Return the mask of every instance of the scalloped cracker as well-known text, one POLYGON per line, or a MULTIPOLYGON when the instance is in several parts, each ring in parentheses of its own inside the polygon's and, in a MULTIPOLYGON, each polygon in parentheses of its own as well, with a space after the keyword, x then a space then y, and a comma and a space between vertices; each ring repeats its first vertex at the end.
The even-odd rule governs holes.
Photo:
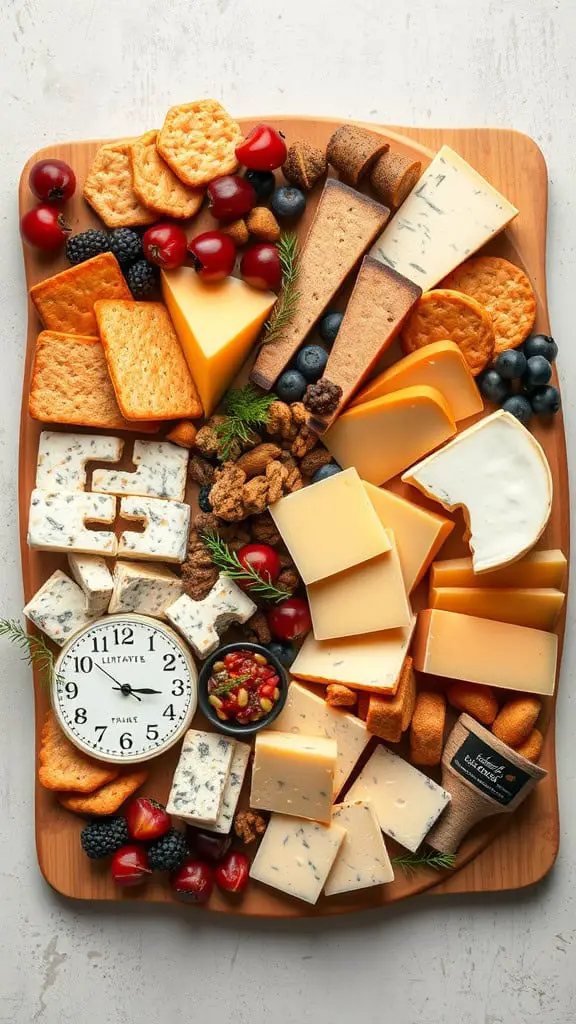
POLYGON ((234 172, 239 164, 234 151, 244 137, 240 127, 216 100, 206 99, 173 107, 169 110, 157 140, 158 151, 179 178, 188 185, 195 187, 206 185, 216 177, 234 172))
POLYGON ((133 178, 133 188, 139 200, 148 208, 159 214, 181 219, 194 217, 202 205, 205 191, 201 188, 193 189, 184 185, 160 155, 156 147, 158 132, 154 130, 146 133, 133 143, 130 150, 133 178))

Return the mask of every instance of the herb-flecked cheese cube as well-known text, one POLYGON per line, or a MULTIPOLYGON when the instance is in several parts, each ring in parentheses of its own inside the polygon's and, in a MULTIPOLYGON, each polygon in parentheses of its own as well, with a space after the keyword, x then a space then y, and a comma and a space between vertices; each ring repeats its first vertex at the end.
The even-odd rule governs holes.
POLYGON ((185 638, 199 658, 203 659, 218 649, 221 634, 233 623, 243 624, 249 620, 256 610, 256 604, 228 576, 220 575, 215 585, 204 600, 197 601, 184 594, 174 603, 165 609, 166 618, 185 638))
POLYGON ((332 821, 346 829, 346 836, 330 873, 324 890, 326 895, 331 895, 358 890, 394 881, 394 873, 373 805, 370 801, 351 802, 347 801, 333 808, 332 821))
POLYGON ((111 493, 118 495, 133 495, 180 501, 184 501, 189 453, 187 449, 167 442, 147 441, 135 440, 133 449, 132 460, 137 467, 136 471, 95 469, 92 478, 92 491, 111 493))
POLYGON ((190 519, 190 506, 184 503, 153 498, 139 497, 123 497, 121 500, 120 517, 145 522, 144 532, 124 531, 119 540, 118 554, 130 556, 135 559, 164 561, 178 563, 183 562, 186 556, 190 519))
POLYGON ((160 618, 165 618, 165 609, 179 598, 183 591, 182 579, 160 565, 133 563, 118 560, 114 568, 113 583, 114 587, 108 609, 110 614, 124 612, 142 614, 160 618))
POLYGON ((279 814, 273 814, 250 870, 251 878, 311 904, 316 904, 346 834, 345 829, 334 823, 327 825, 279 814))
POLYGON ((23 610, 24 615, 29 619, 51 639, 60 646, 67 642, 74 634, 92 622, 100 613, 89 613, 86 608, 85 594, 80 587, 61 571, 57 569, 36 593, 23 610))
POLYGON ((68 558, 69 567, 76 581, 84 592, 87 612, 96 615, 102 615, 107 611, 113 588, 113 580, 112 575, 104 558, 98 556, 82 555, 74 553, 69 553, 68 558))
POLYGON ((116 515, 116 498, 111 496, 69 491, 50 492, 36 489, 31 493, 28 529, 28 543, 30 547, 41 550, 84 553, 115 556, 118 545, 116 535, 111 531, 94 531, 86 529, 85 523, 113 523, 116 515))
POLYGON ((263 730, 256 738, 250 801, 251 807, 330 823, 337 749, 336 741, 328 738, 298 735, 263 730))
POLYGON ((215 823, 209 823, 197 818, 185 818, 192 824, 200 826, 206 831, 222 834, 228 834, 231 830, 236 810, 251 752, 250 746, 244 743, 236 742, 232 759, 229 776, 225 786, 220 813, 215 823))
POLYGON ((48 491, 84 491, 86 487, 86 464, 91 461, 117 462, 121 457, 124 443, 122 439, 113 436, 65 433, 44 430, 40 435, 37 462, 36 487, 48 491))
POLYGON ((183 818, 197 818, 205 822, 216 823, 220 815, 225 787, 229 776, 234 749, 234 741, 221 735, 190 729, 185 736, 178 764, 175 772, 167 805, 168 813, 183 818))

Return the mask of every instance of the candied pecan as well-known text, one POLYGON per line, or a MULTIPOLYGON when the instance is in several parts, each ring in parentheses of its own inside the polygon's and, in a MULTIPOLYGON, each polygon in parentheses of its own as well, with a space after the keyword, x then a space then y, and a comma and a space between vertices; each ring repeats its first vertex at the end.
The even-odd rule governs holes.
POLYGON ((263 644, 269 643, 271 639, 271 635, 267 620, 265 613, 257 610, 244 626, 244 632, 250 637, 251 641, 263 644))
POLYGON ((265 510, 268 504, 268 481, 265 475, 255 476, 245 484, 243 488, 242 497, 244 508, 244 517, 249 515, 261 513, 265 510))
POLYGON ((267 819, 259 813, 249 810, 245 811, 237 811, 234 817, 234 830, 235 834, 244 844, 248 845, 256 840, 265 833, 267 825, 267 819))
POLYGON ((252 537, 257 543, 264 543, 273 546, 279 543, 281 539, 280 535, 272 518, 268 512, 264 512, 255 516, 250 520, 252 537))
POLYGON ((248 514, 245 510, 244 503, 244 485, 246 478, 244 471, 233 463, 227 461, 221 469, 216 471, 215 480, 210 493, 210 499, 214 514, 228 522, 233 522, 241 520, 248 514))
POLYGON ((270 406, 268 412, 266 427, 267 432, 273 436, 278 435, 285 438, 289 437, 293 430, 293 419, 290 407, 286 403, 279 401, 275 401, 270 406))
POLYGON ((200 567, 196 565, 193 557, 186 560, 182 565, 181 572, 181 576, 185 593, 194 600, 203 600, 208 594, 217 581, 219 573, 217 568, 212 564, 208 567, 200 567))
POLYGON ((218 448, 218 438, 215 430, 207 424, 198 430, 194 444, 195 448, 204 456, 209 458, 217 456, 218 448))
POLYGON ((218 517, 213 513, 198 512, 193 521, 193 530, 195 530, 197 534, 208 533, 218 533, 221 525, 219 522, 218 517))
POLYGON ((318 415, 330 415, 335 411, 342 396, 342 388, 338 385, 326 379, 322 379, 315 384, 312 384, 307 387, 304 399, 304 405, 309 411, 318 415))
POLYGON ((190 458, 188 468, 188 473, 192 481, 201 486, 210 485, 213 483, 215 470, 214 467, 210 462, 198 455, 193 454, 190 458))
POLYGON ((312 146, 307 142, 299 140, 293 143, 288 150, 286 160, 282 167, 284 177, 291 183, 307 191, 311 190, 317 181, 326 173, 327 165, 326 155, 319 148, 312 146))
POLYGON ((301 472, 297 465, 288 468, 288 474, 284 482, 284 487, 285 493, 292 493, 300 489, 304 486, 301 472))
POLYGON ((317 470, 328 464, 332 461, 332 456, 325 447, 315 447, 312 451, 308 452, 302 459, 300 465, 300 469, 303 475, 307 477, 312 477, 317 470))
POLYGON ((306 426, 301 426, 297 435, 291 447, 291 454, 297 458, 302 458, 316 447, 318 440, 318 436, 306 426))
POLYGON ((273 243, 279 240, 281 232, 280 227, 272 211, 266 207, 254 207, 247 217, 246 224, 249 232, 261 241, 273 243))
POLYGON ((298 572, 293 568, 286 568, 281 570, 276 581, 276 586, 281 589, 294 593, 298 587, 301 581, 298 572))
POLYGON ((357 699, 357 694, 347 686, 335 683, 331 683, 326 687, 325 699, 326 703, 334 707, 342 706, 351 707, 356 705, 357 699))
POLYGON ((306 423, 308 418, 305 406, 302 402, 295 402, 290 405, 290 409, 293 422, 297 425, 301 426, 306 423))
POLYGON ((240 456, 236 463, 245 473, 248 478, 265 473, 267 466, 271 462, 281 453, 281 449, 275 444, 270 442, 257 445, 256 447, 240 456))
POLYGON ((273 461, 266 467, 266 478, 268 485, 267 501, 269 505, 275 503, 283 496, 284 490, 284 482, 288 476, 288 472, 287 468, 277 461, 273 461))

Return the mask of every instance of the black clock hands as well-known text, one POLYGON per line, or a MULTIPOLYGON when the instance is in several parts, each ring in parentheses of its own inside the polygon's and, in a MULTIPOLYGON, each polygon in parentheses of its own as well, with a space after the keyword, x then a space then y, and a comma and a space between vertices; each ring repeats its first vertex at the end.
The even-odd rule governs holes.
POLYGON ((133 695, 138 701, 141 701, 141 697, 134 693, 130 684, 122 684, 96 661, 94 665, 103 673, 117 685, 112 689, 121 691, 125 696, 129 696, 133 695))
POLYGON ((161 691, 149 688, 136 688, 127 683, 113 687, 113 689, 122 691, 126 695, 132 695, 140 699, 138 696, 140 694, 151 695, 163 693, 161 691))
POLYGON ((151 688, 137 688, 131 687, 131 692, 134 693, 147 694, 145 695, 161 694, 163 691, 156 690, 151 688))

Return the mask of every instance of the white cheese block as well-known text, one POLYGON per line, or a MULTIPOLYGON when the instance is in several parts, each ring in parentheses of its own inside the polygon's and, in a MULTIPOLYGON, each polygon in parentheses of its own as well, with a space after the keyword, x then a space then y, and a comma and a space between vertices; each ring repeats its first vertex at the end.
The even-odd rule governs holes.
POLYGON ((166 808, 169 813, 181 818, 198 818, 205 822, 216 823, 219 817, 222 806, 224 792, 230 771, 235 744, 233 740, 221 735, 191 729, 186 733, 166 808))
POLYGON ((478 573, 499 568, 520 558, 532 548, 545 529, 552 507, 553 486, 550 468, 542 448, 530 432, 512 414, 499 410, 461 433, 452 441, 408 470, 401 478, 450 510, 462 506, 469 529, 468 539, 472 553, 474 571, 478 573))
POLYGON ((273 814, 250 870, 251 878, 311 904, 316 904, 346 834, 344 828, 334 823, 327 825, 279 814, 273 814))
POLYGON ((128 612, 164 618, 165 609, 179 598, 183 591, 182 579, 160 565, 134 563, 118 560, 114 566, 113 581, 113 589, 108 609, 109 613, 128 612))
POLYGON ((92 491, 111 493, 118 495, 135 495, 180 501, 184 501, 189 453, 187 449, 168 442, 147 441, 135 440, 133 449, 132 460, 137 467, 136 471, 95 469, 92 478, 92 491))
POLYGON ((36 593, 23 610, 23 614, 56 643, 61 646, 65 643, 77 632, 92 622, 100 613, 89 613, 86 608, 85 594, 82 589, 61 571, 57 570, 36 593))
POLYGON ((337 747, 336 741, 332 739, 263 730, 256 738, 250 801, 251 808, 267 810, 328 823, 330 822, 337 747))
POLYGON ((387 694, 394 693, 397 687, 399 674, 406 656, 417 619, 413 616, 409 626, 375 632, 357 636, 324 641, 316 641, 311 631, 308 635, 291 667, 291 673, 297 677, 322 684, 338 682, 356 689, 387 694))
POLYGON ((52 492, 61 491, 84 491, 86 487, 86 464, 91 461, 117 462, 121 457, 124 443, 122 439, 112 436, 84 434, 62 433, 51 431, 43 431, 40 435, 37 462, 36 487, 52 492))
POLYGON ((326 895, 355 891, 365 888, 394 881, 394 872, 371 800, 352 802, 347 801, 333 808, 332 821, 346 829, 346 836, 331 871, 324 889, 326 895))
POLYGON ((121 534, 118 550, 119 555, 128 555, 135 559, 156 560, 177 563, 183 562, 186 556, 190 521, 190 506, 183 503, 155 498, 137 497, 125 497, 121 499, 120 514, 121 518, 143 521, 145 525, 144 532, 126 531, 121 534))
POLYGON ((364 721, 342 709, 331 707, 320 697, 295 681, 289 686, 286 704, 278 717, 268 728, 269 730, 302 735, 324 737, 336 740, 337 746, 337 755, 334 776, 334 796, 339 793, 371 737, 364 721))
POLYGON ((424 292, 432 287, 504 228, 518 213, 517 209, 451 148, 443 145, 400 208, 374 244, 370 254, 421 287, 424 292))
POLYGON ((243 624, 249 620, 257 609, 253 601, 228 576, 220 575, 215 585, 204 600, 197 601, 184 594, 174 603, 165 609, 165 615, 169 622, 183 635, 199 658, 203 659, 218 649, 221 634, 233 623, 243 624))
POLYGON ((228 834, 231 830, 236 810, 251 752, 251 747, 247 744, 236 741, 229 774, 224 790, 221 809, 216 822, 210 823, 198 818, 187 817, 185 820, 192 824, 200 827, 206 831, 222 834, 228 834))
POLYGON ((450 794, 431 779, 380 744, 376 749, 346 795, 347 801, 372 801, 381 830, 412 852, 416 852, 421 843, 451 799, 450 794))
POLYGON ((28 530, 28 545, 36 549, 66 552, 70 551, 89 554, 116 555, 118 545, 116 535, 110 531, 94 531, 86 529, 85 523, 113 523, 116 515, 116 497, 78 492, 52 492, 36 489, 31 494, 28 530))
POLYGON ((68 557, 69 567, 76 581, 84 592, 87 612, 97 616, 102 615, 107 611, 113 589, 113 579, 105 559, 99 556, 81 555, 69 552, 68 557))

